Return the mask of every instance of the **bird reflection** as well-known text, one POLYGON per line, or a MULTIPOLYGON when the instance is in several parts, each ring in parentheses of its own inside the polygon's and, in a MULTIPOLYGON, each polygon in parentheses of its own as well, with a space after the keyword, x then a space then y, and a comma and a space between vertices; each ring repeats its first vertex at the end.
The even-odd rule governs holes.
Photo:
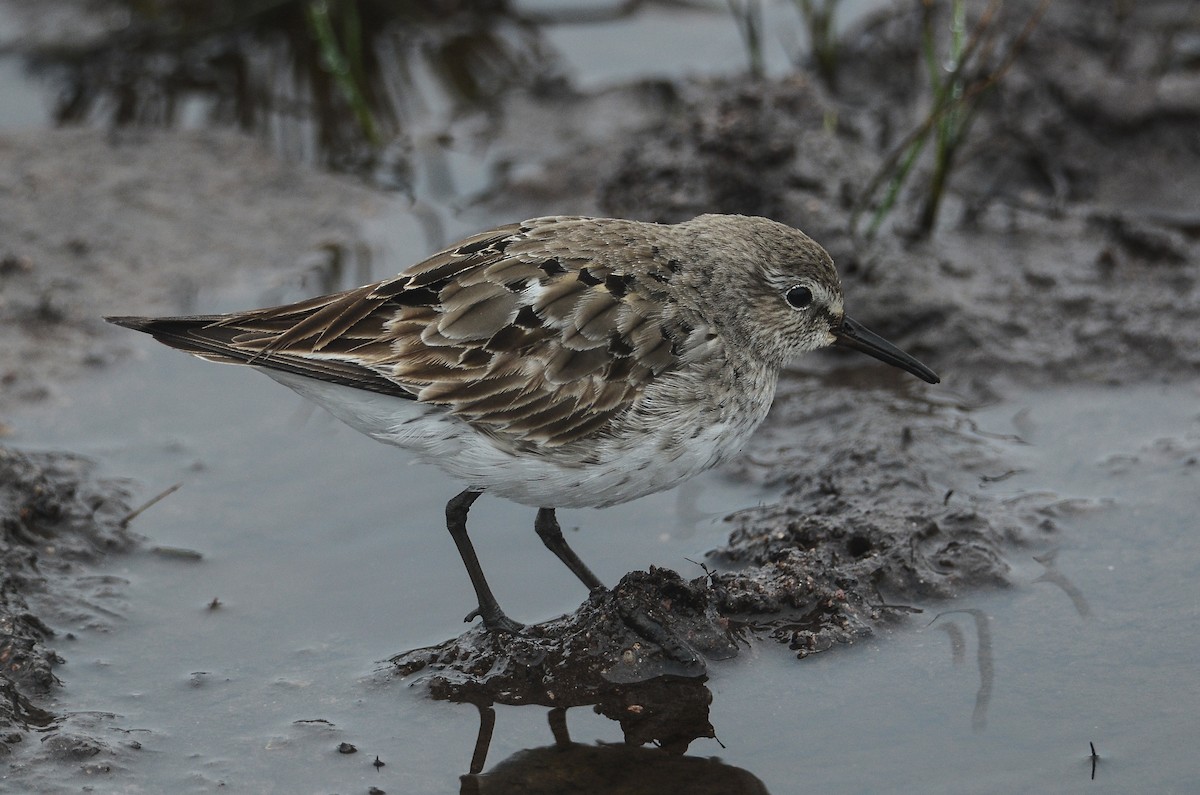
POLYGON ((567 708, 550 708, 547 716, 553 744, 519 751, 483 772, 495 727, 495 713, 491 704, 479 705, 480 727, 468 774, 461 777, 461 794, 470 795, 589 793, 665 794, 670 793, 741 795, 767 794, 764 784, 749 772, 716 759, 685 755, 692 739, 716 737, 707 716, 711 695, 703 678, 663 677, 631 685, 615 685, 593 709, 620 723, 626 742, 586 744, 571 741, 567 724, 567 708))

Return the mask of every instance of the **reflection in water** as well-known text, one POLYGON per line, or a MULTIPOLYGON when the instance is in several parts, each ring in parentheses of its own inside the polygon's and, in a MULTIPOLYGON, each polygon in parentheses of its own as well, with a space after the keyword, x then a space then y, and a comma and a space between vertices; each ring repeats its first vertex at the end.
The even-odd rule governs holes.
MULTIPOLYGON (((972 728, 976 731, 982 731, 986 726, 986 715, 992 696, 995 674, 990 619, 986 613, 978 609, 961 609, 942 612, 933 618, 932 623, 938 621, 942 616, 958 613, 963 613, 973 616, 977 638, 977 665, 980 677, 980 683, 976 696, 976 701, 972 716, 972 728)), ((963 632, 956 625, 954 630, 947 630, 952 642, 956 663, 961 657, 963 632)))
POLYGON ((506 88, 531 82, 547 73, 549 60, 534 27, 509 10, 506 2, 446 2, 442 0, 272 0, 250 3, 227 0, 202 4, 182 0, 113 0, 109 7, 126 21, 97 37, 31 45, 24 54, 31 70, 52 76, 59 85, 53 113, 58 124, 96 123, 111 126, 195 126, 199 123, 228 125, 263 134, 283 155, 341 169, 371 172, 383 185, 408 189, 410 155, 421 135, 434 136, 440 131, 415 129, 423 118, 444 114, 448 119, 467 109, 493 110, 506 88))
POLYGON ((768 792, 762 782, 748 772, 713 759, 683 755, 693 738, 715 736, 707 715, 711 696, 703 678, 661 677, 647 682, 609 687, 594 707, 595 711, 621 723, 625 744, 578 744, 571 740, 567 724, 567 708, 550 708, 547 717, 554 745, 522 750, 483 772, 496 723, 492 705, 480 705, 480 727, 468 774, 462 777, 461 792, 482 795, 560 793, 671 793, 745 795, 768 792), (642 747, 653 742, 658 748, 642 747))
POLYGON ((1054 549, 1042 555, 1034 556, 1034 560, 1043 565, 1046 570, 1032 582, 1047 582, 1060 588, 1070 599, 1079 616, 1087 618, 1091 612, 1090 605, 1080 589, 1060 571, 1054 566, 1059 549, 1054 549))
POLYGON ((953 663, 956 665, 962 664, 965 659, 966 642, 964 634, 961 628, 958 624, 952 621, 948 621, 939 624, 938 628, 946 633, 950 639, 951 645, 953 663))

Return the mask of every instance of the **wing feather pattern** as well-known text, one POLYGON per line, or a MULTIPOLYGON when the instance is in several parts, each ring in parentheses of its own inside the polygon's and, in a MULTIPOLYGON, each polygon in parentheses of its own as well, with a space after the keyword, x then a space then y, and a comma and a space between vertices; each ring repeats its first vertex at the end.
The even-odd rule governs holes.
POLYGON ((671 369, 702 335, 684 320, 682 311, 664 298, 659 271, 622 272, 637 238, 624 239, 609 225, 593 254, 578 242, 597 239, 581 228, 592 219, 557 217, 509 225, 475 235, 383 282, 284 306, 231 314, 169 318, 110 318, 113 322, 148 332, 166 344, 213 361, 260 366, 442 406, 480 430, 517 444, 562 445, 600 432, 658 376, 671 369), (624 257, 603 256, 603 251, 625 246, 624 257))

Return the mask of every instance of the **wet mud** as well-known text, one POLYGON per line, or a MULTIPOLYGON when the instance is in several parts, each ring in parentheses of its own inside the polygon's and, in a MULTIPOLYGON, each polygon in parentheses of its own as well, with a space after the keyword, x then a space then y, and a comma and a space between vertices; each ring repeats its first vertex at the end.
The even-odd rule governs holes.
POLYGON ((772 423, 743 462, 745 476, 781 481, 784 496, 776 503, 728 516, 733 529, 727 544, 707 554, 708 575, 686 582, 668 569, 629 573, 613 591, 598 593, 577 611, 513 637, 474 631, 437 647, 393 657, 391 675, 413 678, 436 698, 472 703, 537 704, 562 707, 604 703, 633 685, 663 676, 703 678, 710 663, 727 659, 760 639, 782 643, 800 658, 869 637, 880 624, 901 622, 924 611, 911 603, 939 603, 979 588, 1009 586, 1011 554, 1044 554, 1057 537, 1058 519, 1101 508, 1093 502, 1038 495, 1015 501, 988 495, 988 486, 1012 473, 1002 446, 1021 444, 1018 437, 990 438, 976 430, 964 408, 911 394, 844 376, 820 379, 810 392, 793 391, 778 397, 772 423), (802 449, 794 442, 797 427, 806 431, 802 449))
MULTIPOLYGON (((54 668, 63 661, 58 650, 74 636, 62 636, 51 627, 65 625, 99 629, 111 626, 113 600, 119 599, 123 584, 119 579, 92 575, 89 566, 106 556, 130 550, 138 540, 126 527, 125 517, 129 515, 129 484, 96 477, 94 462, 64 453, 26 453, 0 447, 0 757, 9 755, 12 744, 21 742, 30 730, 46 730, 61 718, 38 704, 59 683, 54 668)), ((73 758, 95 754, 86 741, 68 742, 66 734, 58 733, 55 742, 42 744, 42 753, 50 758, 73 758)))
MULTIPOLYGON (((762 214, 799 227, 829 248, 843 276, 850 314, 933 366, 945 385, 936 391, 832 351, 807 358, 785 377, 768 421, 732 472, 783 489, 779 501, 732 515, 730 541, 707 555, 708 575, 687 581, 670 571, 635 572, 568 615, 513 636, 490 636, 476 628, 437 646, 398 654, 378 674, 388 684, 416 683, 434 697, 478 705, 482 723, 473 776, 482 771, 488 710, 495 704, 538 704, 554 710, 587 704, 620 722, 628 744, 654 742, 680 755, 696 737, 709 737, 707 669, 759 641, 777 641, 800 658, 856 641, 960 594, 1011 585, 1014 554, 1048 560, 1047 578, 1086 610, 1051 564, 1061 518, 1104 507, 1047 493, 1015 501, 995 496, 992 486, 1012 474, 1020 436, 992 437, 975 427, 970 411, 1020 389, 1050 385, 1180 383, 1200 376, 1196 261, 1200 252, 1200 77, 1193 41, 1200 32, 1186 2, 1116 5, 1100 13, 1083 1, 1054 3, 1012 64, 981 101, 931 234, 919 232, 928 165, 923 163, 873 237, 854 223, 862 192, 923 114, 918 12, 901 9, 872 18, 843 41, 836 92, 805 71, 786 78, 649 83, 583 96, 558 83, 516 92, 490 130, 496 151, 524 161, 478 197, 479 206, 516 216, 579 212, 675 222, 707 211, 762 214), (533 162, 531 132, 540 130, 549 156, 533 162), (597 123, 617 108, 622 121, 597 123)), ((188 310, 195 286, 230 278, 229 262, 258 258, 294 285, 347 257, 359 256, 355 217, 373 212, 373 193, 349 181, 282 164, 242 137, 221 133, 60 131, 0 138, 0 188, 15 198, 1 215, 0 411, 14 412, 29 401, 61 400, 84 371, 122 358, 125 342, 98 320, 115 295, 136 291, 146 312, 188 310)), ((111 518, 128 510, 125 488, 89 481, 85 464, 2 453, 5 523, 5 687, 14 707, 0 718, 8 742, 49 717, 31 701, 54 685, 51 639, 54 582, 70 583, 79 561, 135 543, 111 518), (20 517, 40 488, 61 496, 66 549, 81 549, 47 567, 45 530, 20 517)), ((477 791, 499 791, 512 769, 540 770, 537 750, 493 768, 477 791)), ((1013 2, 1000 23, 1008 42, 1016 39, 1036 4, 1013 2)), ((720 791, 761 791, 745 781, 720 791)))
POLYGON ((706 660, 735 657, 737 643, 744 642, 718 614, 716 592, 705 577, 685 582, 676 572, 653 568, 647 572, 630 572, 611 590, 597 590, 578 611, 528 629, 520 635, 489 633, 479 627, 437 646, 398 654, 377 674, 382 682, 403 678, 426 689, 432 697, 490 709, 495 705, 539 705, 558 710, 587 705, 620 724, 627 744, 637 746, 651 743, 681 754, 696 737, 715 737, 707 714, 712 695, 705 686, 706 660))

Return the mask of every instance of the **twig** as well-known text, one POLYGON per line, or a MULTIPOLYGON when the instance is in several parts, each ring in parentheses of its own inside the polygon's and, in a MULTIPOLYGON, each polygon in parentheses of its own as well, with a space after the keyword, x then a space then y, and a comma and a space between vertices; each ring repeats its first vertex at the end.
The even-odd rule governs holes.
POLYGON ((179 482, 169 487, 140 506, 127 514, 120 520, 118 524, 121 529, 127 529, 128 525, 137 517, 146 510, 182 487, 183 483, 179 482))

